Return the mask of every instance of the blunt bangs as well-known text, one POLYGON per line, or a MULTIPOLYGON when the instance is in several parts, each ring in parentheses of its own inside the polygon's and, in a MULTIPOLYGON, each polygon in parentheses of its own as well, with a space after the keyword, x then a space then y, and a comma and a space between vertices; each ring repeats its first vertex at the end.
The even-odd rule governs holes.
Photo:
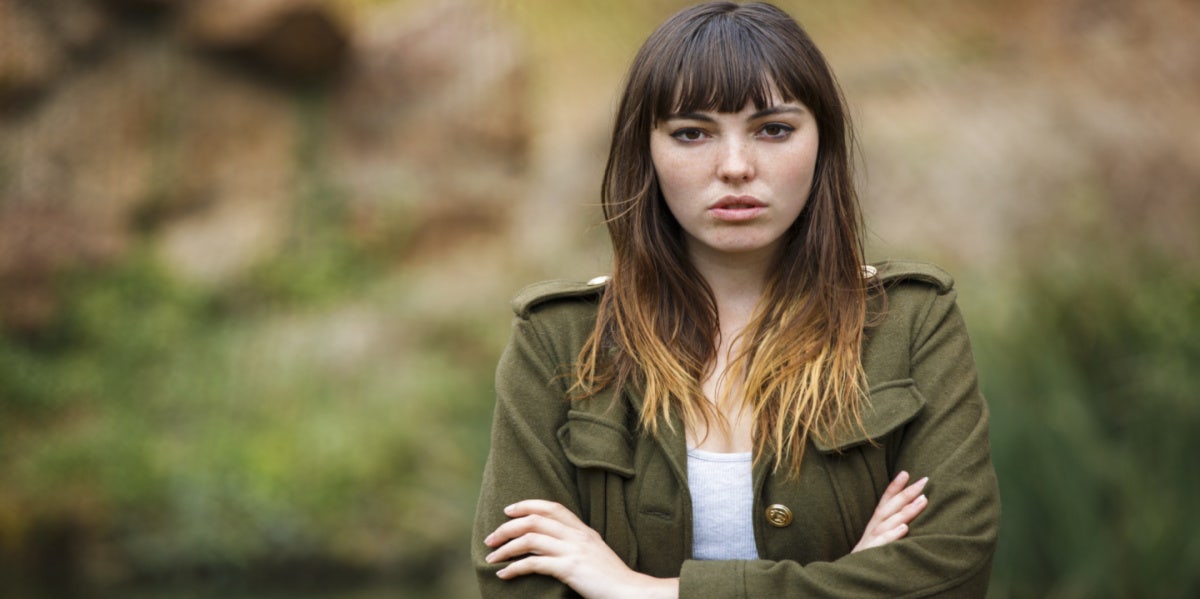
POLYGON ((818 50, 789 17, 758 9, 753 5, 718 5, 712 13, 693 23, 693 30, 664 40, 657 50, 661 52, 646 80, 651 123, 658 123, 674 114, 701 111, 732 113, 741 111, 749 101, 759 110, 774 104, 772 97, 777 91, 783 101, 800 101, 819 117, 826 109, 819 90, 826 87, 820 80, 823 63, 815 64, 807 55, 818 50))

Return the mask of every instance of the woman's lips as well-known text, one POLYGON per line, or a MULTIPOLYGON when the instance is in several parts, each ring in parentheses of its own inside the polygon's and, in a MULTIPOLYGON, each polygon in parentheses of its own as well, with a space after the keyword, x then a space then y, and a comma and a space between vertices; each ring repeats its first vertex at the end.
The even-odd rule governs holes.
POLYGON ((766 211, 766 204, 751 196, 728 196, 723 198, 709 208, 709 213, 718 220, 726 222, 740 222, 754 219, 766 211))

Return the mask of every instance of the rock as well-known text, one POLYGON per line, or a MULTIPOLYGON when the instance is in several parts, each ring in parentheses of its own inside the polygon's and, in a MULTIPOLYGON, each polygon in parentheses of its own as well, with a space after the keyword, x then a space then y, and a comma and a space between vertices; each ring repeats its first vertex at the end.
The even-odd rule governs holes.
POLYGON ((129 215, 150 193, 154 163, 154 89, 141 83, 154 68, 153 54, 133 51, 123 60, 107 61, 91 72, 57 81, 54 94, 45 94, 18 119, 0 122, 0 232, 6 264, 0 267, 5 306, 3 318, 6 328, 32 331, 50 323, 55 311, 52 282, 60 271, 76 266, 101 266, 119 258, 130 242, 129 215))
POLYGON ((93 0, 40 0, 39 5, 47 16, 46 23, 62 46, 75 56, 82 56, 86 54, 89 59, 96 58, 95 51, 110 32, 112 24, 107 15, 93 0))
POLYGON ((0 329, 30 333, 40 330, 54 320, 60 303, 55 285, 57 275, 65 269, 82 267, 109 261, 123 250, 121 240, 96 229, 82 214, 66 205, 42 205, 31 202, 13 202, 0 205, 0 329))
POLYGON ((168 10, 177 8, 179 5, 188 3, 191 0, 99 0, 103 3, 120 10, 130 12, 162 12, 168 10))
POLYGON ((413 242, 437 244, 443 251, 462 240, 465 247, 478 234, 494 234, 503 229, 512 206, 522 193, 528 166, 530 131, 526 110, 527 58, 513 29, 477 2, 458 0, 408 10, 394 6, 370 12, 360 22, 347 69, 334 93, 331 120, 332 140, 330 170, 359 222, 371 222, 387 236, 388 219, 401 219, 392 228, 408 232, 443 230, 457 233, 437 240, 418 234, 413 242))
POLYGON ((0 138, 0 167, 7 172, 0 184, 0 202, 24 202, 45 206, 65 206, 69 214, 77 214, 108 234, 123 235, 139 206, 154 194, 165 158, 163 143, 164 104, 171 99, 170 81, 164 77, 178 56, 144 43, 118 50, 94 68, 59 82, 57 93, 48 96, 24 118, 6 126, 0 138))
POLYGON ((289 224, 287 207, 293 188, 296 117, 291 99, 282 91, 227 72, 221 66, 157 39, 124 40, 101 63, 61 83, 59 92, 48 97, 25 118, 6 126, 0 141, 0 206, 17 202, 42 206, 62 206, 57 213, 90 225, 74 232, 80 238, 95 236, 116 240, 116 247, 127 247, 135 236, 148 236, 177 276, 215 289, 239 276, 258 260, 274 251, 289 224))
POLYGON ((47 87, 61 68, 63 61, 62 53, 39 16, 28 3, 17 0, 0 0, 0 108, 11 107, 29 102, 38 93, 47 87))
MULTIPOLYGON (((175 275, 216 294, 243 280, 258 265, 283 251, 297 212, 320 210, 300 202, 346 202, 334 207, 360 248, 409 256, 432 256, 502 236, 525 183, 530 141, 525 99, 527 62, 513 29, 472 1, 438 3, 414 13, 391 7, 370 12, 351 29, 315 0, 242 2, 198 0, 166 18, 143 19, 134 13, 98 11, 88 0, 47 0, 34 12, 11 0, 0 0, 0 43, 45 51, 24 50, 5 66, 22 89, 53 90, 33 96, 21 118, 0 120, 0 325, 33 331, 53 320, 55 274, 74 265, 101 266, 121 259, 126 247, 149 246, 175 275), (223 52, 251 52, 273 68, 312 73, 347 58, 345 75, 301 95, 193 50, 197 46, 223 52), (104 51, 93 55, 76 51, 101 43, 104 51), (69 68, 58 67, 73 53, 81 58, 69 68)), ((173 2, 135 4, 174 8, 173 2)))
POLYGON ((279 251, 292 223, 293 203, 299 199, 301 179, 296 157, 299 120, 291 99, 278 89, 228 74, 214 65, 194 60, 183 64, 174 95, 173 118, 177 133, 165 150, 173 157, 166 170, 172 174, 167 196, 160 198, 160 223, 151 231, 156 246, 173 272, 193 282, 216 290, 244 276, 249 269, 279 251))
POLYGON ((184 25, 185 36, 197 46, 212 51, 244 57, 270 72, 289 80, 310 81, 328 76, 340 66, 346 53, 348 34, 337 14, 330 8, 317 0, 204 0, 190 5, 184 25))

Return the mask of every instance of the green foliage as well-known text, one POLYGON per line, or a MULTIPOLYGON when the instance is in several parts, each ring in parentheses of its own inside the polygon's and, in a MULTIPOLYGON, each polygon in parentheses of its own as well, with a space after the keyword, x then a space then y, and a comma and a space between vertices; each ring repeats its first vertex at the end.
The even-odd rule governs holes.
POLYGON ((0 550, 37 554, 39 522, 87 531, 74 552, 106 555, 120 566, 115 579, 163 580, 191 572, 222 572, 240 578, 271 567, 284 572, 300 563, 426 579, 446 563, 462 561, 490 413, 491 371, 506 321, 482 331, 470 317, 447 320, 403 311, 403 298, 413 293, 398 274, 372 292, 373 262, 330 228, 228 290, 201 292, 167 275, 152 258, 140 254, 106 271, 76 273, 64 279, 64 304, 56 326, 33 338, 0 337, 0 542, 0 550), (5 521, 29 524, 6 528, 5 521))
POLYGON ((1200 273, 1173 264, 1144 258, 1132 268, 1092 267, 1082 270, 1048 269, 1031 277, 1011 320, 984 330, 976 337, 987 396, 992 407, 994 457, 1001 480, 1004 514, 994 579, 994 595, 1027 597, 1188 597, 1200 594, 1200 537, 1193 508, 1200 503, 1200 471, 1194 462, 1200 453, 1200 402, 1196 402, 1200 375, 1200 273))
POLYGON ((29 339, 0 338, 0 397, 7 409, 33 409, 64 406, 68 402, 93 400, 97 389, 110 389, 123 399, 136 390, 124 385, 129 381, 119 374, 139 369, 153 369, 161 356, 177 342, 188 338, 206 307, 205 298, 175 283, 145 255, 136 255, 127 261, 103 272, 79 271, 63 276, 61 296, 65 303, 55 325, 29 339))
POLYGON ((345 295, 347 291, 361 286, 376 270, 372 261, 360 251, 350 240, 339 234, 327 232, 319 232, 290 240, 285 250, 255 268, 227 297, 240 309, 305 304, 327 304, 345 295))

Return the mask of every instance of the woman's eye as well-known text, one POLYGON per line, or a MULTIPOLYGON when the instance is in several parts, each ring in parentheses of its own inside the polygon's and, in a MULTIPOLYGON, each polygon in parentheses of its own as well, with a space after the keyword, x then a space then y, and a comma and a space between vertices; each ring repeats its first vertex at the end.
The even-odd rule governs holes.
POLYGON ((772 123, 764 126, 761 130, 762 135, 768 138, 786 138, 794 129, 787 125, 776 123, 772 123))
POLYGON ((705 134, 702 130, 693 128, 684 128, 676 131, 671 134, 671 136, 681 141, 688 142, 693 142, 702 140, 705 136, 705 134))

